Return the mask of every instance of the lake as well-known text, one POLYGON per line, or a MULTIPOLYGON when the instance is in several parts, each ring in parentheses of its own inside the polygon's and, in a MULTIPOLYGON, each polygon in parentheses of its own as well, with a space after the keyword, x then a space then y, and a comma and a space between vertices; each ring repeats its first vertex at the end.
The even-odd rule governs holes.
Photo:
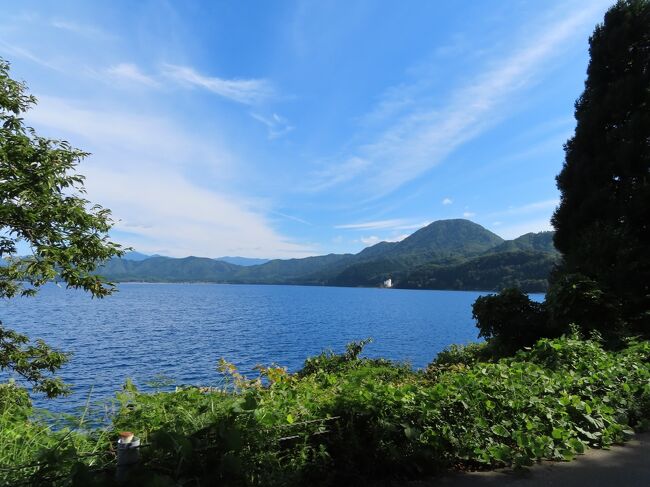
POLYGON ((75 354, 59 375, 74 386, 71 397, 50 401, 37 400, 36 404, 53 410, 70 412, 86 402, 92 386, 92 400, 108 399, 130 376, 142 390, 159 374, 167 376, 174 385, 190 384, 213 385, 220 383, 215 365, 221 357, 235 363, 242 372, 249 373, 256 364, 279 364, 293 371, 299 369, 306 358, 329 348, 341 352, 349 341, 372 337, 375 341, 366 347, 365 355, 409 362, 415 367, 425 367, 443 347, 453 343, 465 343, 477 340, 477 330, 471 317, 471 305, 481 292, 470 292, 288 286, 193 284, 138 284, 120 284, 118 293, 104 299, 91 299, 87 293, 46 285, 35 298, 19 298, 0 302, 0 319, 5 326, 75 354))

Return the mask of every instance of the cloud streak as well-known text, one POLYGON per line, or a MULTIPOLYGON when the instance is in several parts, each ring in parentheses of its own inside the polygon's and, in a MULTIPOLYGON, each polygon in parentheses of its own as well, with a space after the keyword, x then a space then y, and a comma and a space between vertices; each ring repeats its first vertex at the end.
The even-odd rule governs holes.
POLYGON ((411 234, 402 234, 393 237, 383 238, 383 239, 379 237, 374 235, 366 237, 361 237, 359 240, 361 243, 367 246, 371 246, 381 242, 400 242, 406 238, 411 234))
POLYGON ((278 234, 271 228, 263 215, 251 208, 247 202, 231 195, 210 191, 196 186, 176 172, 165 171, 156 173, 138 168, 119 172, 111 170, 90 168, 87 172, 87 185, 90 196, 110 207, 118 220, 115 229, 124 233, 119 237, 124 243, 144 252, 176 256, 196 255, 210 257, 225 254, 241 255, 251 257, 300 257, 315 254, 314 249, 308 246, 297 244, 278 234))
POLYGON ((431 223, 427 221, 415 221, 412 219, 405 219, 392 219, 371 221, 337 225, 333 227, 337 229, 358 230, 377 230, 381 229, 404 230, 414 230, 419 229, 431 223))
POLYGON ((505 239, 513 239, 530 232, 550 231, 554 230, 548 218, 540 218, 510 225, 501 225, 500 221, 492 224, 493 227, 497 227, 494 232, 505 239))
POLYGON ((110 77, 122 81, 132 82, 152 87, 158 87, 159 83, 153 78, 143 73, 137 65, 129 63, 120 63, 106 69, 106 74, 110 77))
POLYGON ((95 26, 86 23, 74 22, 69 20, 55 19, 51 19, 50 25, 58 29, 66 31, 92 39, 115 39, 115 36, 95 26))
POLYGON ((182 85, 202 88, 220 96, 242 104, 253 105, 268 99, 275 93, 269 81, 264 79, 228 79, 206 76, 199 73, 191 67, 168 64, 163 65, 163 74, 167 77, 182 85))
POLYGON ((527 204, 515 207, 511 207, 503 211, 494 212, 489 215, 489 217, 493 217, 510 216, 530 214, 542 211, 554 210, 559 205, 559 199, 556 198, 527 204))
POLYGON ((180 124, 164 117, 103 110, 90 106, 82 106, 61 98, 41 97, 40 102, 29 115, 27 122, 50 135, 69 138, 94 153, 79 169, 85 175, 89 199, 111 209, 117 222, 115 226, 117 240, 142 252, 178 256, 196 255, 210 257, 221 255, 241 255, 251 257, 301 257, 318 253, 313 247, 292 241, 275 230, 266 215, 267 211, 254 200, 216 188, 221 186, 212 174, 221 174, 233 165, 234 156, 223 145, 186 132, 180 124), (191 180, 193 170, 201 175, 200 181, 191 180))
POLYGON ((250 113, 251 117, 266 126, 267 130, 268 139, 273 140, 282 137, 290 132, 295 128, 283 117, 275 113, 268 117, 255 113, 250 113))
POLYGON ((406 224, 406 221, 402 219, 393 219, 389 220, 384 220, 364 222, 348 224, 335 225, 334 228, 339 229, 364 230, 375 229, 397 228, 396 227, 406 224))
MULTIPOLYGON (((421 175, 444 160, 457 148, 477 136, 502 119, 509 110, 508 103, 514 95, 532 84, 548 61, 562 51, 568 40, 580 33, 582 27, 593 24, 602 6, 595 2, 587 8, 583 5, 565 14, 559 22, 556 16, 535 35, 525 34, 531 39, 521 48, 501 56, 483 72, 474 77, 475 81, 464 85, 451 94, 447 105, 440 107, 431 106, 424 97, 415 106, 426 105, 425 109, 412 110, 400 117, 374 139, 362 145, 342 163, 335 164, 317 175, 313 188, 322 189, 364 176, 359 184, 376 198, 391 192, 421 175), (350 160, 363 160, 366 164, 357 167, 357 171, 343 179, 335 175, 345 172, 350 160)), ((416 91, 409 86, 401 86, 405 92, 416 91)), ((388 90, 394 98, 394 90, 388 90)))
POLYGON ((56 71, 63 72, 62 68, 42 58, 31 51, 20 46, 0 40, 0 53, 7 56, 25 59, 46 68, 56 71))

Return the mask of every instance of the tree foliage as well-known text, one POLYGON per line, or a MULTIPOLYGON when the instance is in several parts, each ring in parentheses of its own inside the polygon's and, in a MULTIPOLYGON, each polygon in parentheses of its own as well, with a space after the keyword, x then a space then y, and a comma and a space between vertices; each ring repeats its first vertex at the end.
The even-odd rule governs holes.
MULTIPOLYGON (((556 247, 563 253, 563 265, 557 277, 567 274, 581 274, 593 281, 604 295, 609 295, 622 304, 620 317, 646 333, 650 332, 650 175, 650 0, 620 0, 606 13, 603 24, 597 26, 590 40, 590 59, 584 91, 575 104, 576 133, 565 145, 566 160, 557 181, 561 194, 561 202, 553 217, 556 247)), ((557 279, 554 285, 563 286, 562 279, 557 279)))
POLYGON ((33 391, 44 393, 48 397, 54 397, 68 392, 68 388, 59 377, 50 376, 69 360, 69 354, 51 348, 42 340, 37 340, 31 344, 27 336, 5 328, 0 324, 0 370, 11 370, 33 385, 33 391))
POLYGON ((530 345, 536 341, 540 336, 549 336, 548 319, 545 304, 532 301, 527 295, 517 288, 503 289, 498 295, 491 295, 479 297, 472 306, 473 318, 477 320, 477 326, 480 331, 479 336, 488 339, 498 339, 500 345, 504 348, 504 352, 513 352, 522 347, 530 345))
POLYGON ((554 284, 548 295, 547 299, 550 322, 558 329, 567 330, 570 326, 579 324, 583 331, 597 331, 609 339, 614 339, 625 333, 624 326, 620 318, 620 310, 621 304, 616 297, 605 293, 596 281, 580 274, 565 274, 555 278, 554 284))
MULTIPOLYGON (((33 295, 39 287, 52 280, 64 281, 69 287, 84 289, 99 298, 113 292, 113 286, 94 273, 97 263, 122 254, 122 248, 109 240, 107 234, 112 224, 109 211, 84 199, 84 177, 75 172, 77 165, 89 154, 74 148, 66 142, 42 137, 24 123, 22 116, 36 103, 36 98, 28 93, 25 84, 10 78, 9 63, 0 58, 0 298, 10 298, 17 295, 33 295), (29 249, 29 255, 18 256, 24 247, 29 249)), ((56 371, 66 360, 66 355, 52 349, 41 341, 30 345, 26 336, 4 329, 0 324, 0 370, 12 370, 34 384, 36 389, 52 396, 64 392, 60 382, 43 375, 56 371)))

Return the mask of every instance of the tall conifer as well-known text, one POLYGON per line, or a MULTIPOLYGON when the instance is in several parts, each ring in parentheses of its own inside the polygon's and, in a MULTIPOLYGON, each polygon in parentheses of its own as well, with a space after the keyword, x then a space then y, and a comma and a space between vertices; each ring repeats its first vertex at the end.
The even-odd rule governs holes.
POLYGON ((557 287, 569 274, 582 274, 598 285, 604 294, 610 296, 620 311, 620 318, 640 331, 650 334, 650 0, 621 0, 608 10, 602 24, 598 25, 590 39, 590 58, 584 92, 575 104, 576 133, 565 145, 566 160, 557 181, 561 194, 561 202, 553 217, 555 229, 555 245, 563 254, 563 263, 552 284, 557 287))

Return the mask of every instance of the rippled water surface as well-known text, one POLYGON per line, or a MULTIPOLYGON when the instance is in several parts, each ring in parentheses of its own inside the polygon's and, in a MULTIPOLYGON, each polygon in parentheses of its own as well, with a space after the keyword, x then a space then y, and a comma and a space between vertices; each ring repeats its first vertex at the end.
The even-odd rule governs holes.
POLYGON ((92 299, 85 293, 47 285, 36 298, 21 298, 0 302, 0 318, 4 325, 75 354, 62 372, 63 379, 74 385, 74 394, 66 399, 46 402, 48 408, 68 411, 83 404, 92 386, 94 399, 110 397, 129 376, 143 389, 158 373, 170 377, 175 384, 213 384, 219 381, 214 365, 221 356, 237 364, 245 372, 256 365, 276 363, 295 370, 301 366, 305 358, 327 348, 342 350, 347 342, 372 336, 374 342, 366 348, 366 355, 410 362, 414 367, 423 367, 443 348, 452 343, 465 343, 476 339, 477 331, 471 317, 471 305, 480 292, 427 291, 285 286, 194 284, 121 284, 117 294, 102 300, 92 299))

